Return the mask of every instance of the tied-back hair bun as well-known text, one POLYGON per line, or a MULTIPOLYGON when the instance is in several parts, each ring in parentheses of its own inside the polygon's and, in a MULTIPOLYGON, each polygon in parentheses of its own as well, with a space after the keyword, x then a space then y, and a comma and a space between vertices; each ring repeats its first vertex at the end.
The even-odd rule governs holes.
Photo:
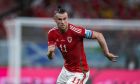
POLYGON ((65 13, 66 11, 63 7, 59 5, 57 8, 56 14, 57 13, 65 13))

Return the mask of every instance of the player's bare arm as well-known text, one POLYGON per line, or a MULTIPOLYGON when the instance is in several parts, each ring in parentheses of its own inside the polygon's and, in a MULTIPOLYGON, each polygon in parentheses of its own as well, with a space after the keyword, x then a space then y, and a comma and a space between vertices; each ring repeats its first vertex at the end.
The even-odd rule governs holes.
POLYGON ((49 59, 53 59, 54 54, 55 50, 55 45, 50 45, 49 47, 48 45, 48 50, 47 55, 49 59))
POLYGON ((100 45, 103 50, 104 54, 106 55, 108 59, 112 61, 116 61, 116 59, 118 56, 113 55, 115 54, 110 53, 105 39, 102 33, 94 31, 93 32, 92 38, 94 39, 98 39, 96 40, 98 41, 100 45))

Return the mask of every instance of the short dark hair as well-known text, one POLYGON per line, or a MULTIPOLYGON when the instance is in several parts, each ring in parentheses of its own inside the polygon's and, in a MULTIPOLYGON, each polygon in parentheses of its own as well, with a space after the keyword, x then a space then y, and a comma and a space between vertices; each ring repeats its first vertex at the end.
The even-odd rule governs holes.
POLYGON ((67 12, 62 6, 58 6, 56 12, 55 10, 55 15, 57 13, 61 13, 62 14, 66 12, 67 12))

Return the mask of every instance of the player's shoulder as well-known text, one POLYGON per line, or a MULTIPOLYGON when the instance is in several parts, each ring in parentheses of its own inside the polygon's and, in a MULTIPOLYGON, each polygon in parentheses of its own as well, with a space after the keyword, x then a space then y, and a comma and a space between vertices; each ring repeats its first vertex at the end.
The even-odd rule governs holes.
POLYGON ((48 32, 49 33, 51 33, 57 30, 59 28, 56 27, 51 28, 48 32))
POLYGON ((81 33, 84 28, 82 26, 72 25, 74 24, 69 24, 69 29, 77 33, 81 33))

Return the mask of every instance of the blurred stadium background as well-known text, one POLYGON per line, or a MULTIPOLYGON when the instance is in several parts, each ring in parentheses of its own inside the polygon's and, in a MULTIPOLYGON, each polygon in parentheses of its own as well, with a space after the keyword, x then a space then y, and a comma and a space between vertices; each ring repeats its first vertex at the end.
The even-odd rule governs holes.
POLYGON ((114 63, 107 60, 102 52, 100 47, 96 41, 90 40, 85 40, 84 45, 85 43, 85 49, 87 57, 88 63, 91 69, 90 77, 87 84, 140 84, 140 24, 140 0, 74 0, 76 1, 68 0, 0 0, 0 84, 7 84, 10 78, 15 82, 11 84, 55 84, 58 75, 63 65, 63 60, 60 53, 57 49, 55 58, 51 61, 46 57, 47 47, 47 33, 49 29, 54 25, 53 20, 49 20, 53 15, 55 9, 57 8, 58 4, 62 4, 69 12, 70 18, 71 23, 76 24, 82 24, 85 28, 89 28, 93 30, 99 31, 103 33, 107 41, 110 51, 119 56, 118 61, 114 63), (86 19, 86 23, 82 22, 86 19), (78 20, 75 23, 74 20, 78 20))

